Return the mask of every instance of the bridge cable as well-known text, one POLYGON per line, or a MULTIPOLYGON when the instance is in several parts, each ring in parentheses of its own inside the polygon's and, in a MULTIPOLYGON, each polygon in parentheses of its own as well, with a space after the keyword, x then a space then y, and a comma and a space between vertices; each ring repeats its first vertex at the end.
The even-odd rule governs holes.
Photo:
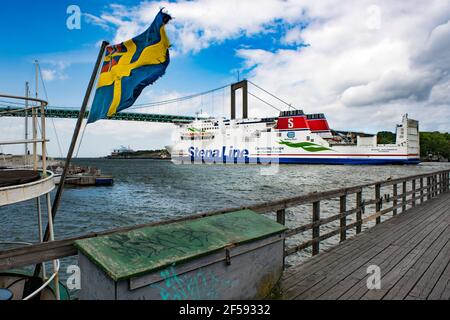
MULTIPOLYGON (((49 118, 51 119, 52 125, 54 130, 57 143, 61 158, 63 158, 63 154, 61 144, 59 138, 54 121, 53 117, 49 118)), ((46 87, 42 74, 41 68, 39 63, 38 62, 38 67, 39 73, 43 87, 45 95, 46 101, 48 101, 48 96, 46 87)), ((48 110, 48 106, 46 106, 45 109, 48 110)))
POLYGON ((290 104, 278 97, 274 94, 268 91, 261 87, 249 80, 246 80, 250 83, 256 87, 261 90, 278 100, 286 105, 290 108, 294 109, 294 107, 290 104))
POLYGON ((81 137, 77 150, 75 157, 76 158, 78 158, 78 154, 80 150, 80 146, 81 147, 84 136, 87 126, 87 121, 83 129, 81 137))
POLYGON ((273 108, 281 112, 282 110, 278 108, 266 101, 262 99, 248 91, 247 92, 247 93, 260 101, 273 108))
POLYGON ((137 104, 130 108, 130 110, 141 109, 158 106, 165 105, 177 102, 180 102, 193 99, 202 96, 221 90, 230 86, 232 84, 228 84, 223 86, 213 89, 199 93, 186 96, 178 98, 171 99, 159 101, 147 103, 137 104))

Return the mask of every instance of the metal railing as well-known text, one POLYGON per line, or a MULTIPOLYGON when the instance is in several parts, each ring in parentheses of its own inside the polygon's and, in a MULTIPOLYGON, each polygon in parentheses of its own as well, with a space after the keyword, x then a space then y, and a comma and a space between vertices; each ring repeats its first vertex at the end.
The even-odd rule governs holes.
MULTIPOLYGON (((25 101, 25 107, 20 109, 10 110, 9 112, 15 116, 20 115, 28 116, 27 112, 31 110, 32 130, 32 139, 27 139, 27 132, 24 139, 8 141, 0 141, 0 145, 12 145, 23 144, 27 147, 25 149, 27 152, 28 144, 33 144, 32 160, 33 158, 33 171, 41 171, 41 178, 39 181, 26 184, 0 188, 0 195, 4 194, 8 200, 4 200, 4 206, 19 201, 24 201, 32 198, 36 198, 39 241, 43 245, 42 222, 41 190, 35 185, 44 185, 51 181, 50 185, 43 189, 45 192, 45 198, 48 217, 48 223, 50 226, 50 241, 54 240, 53 220, 51 213, 51 197, 50 192, 54 186, 52 172, 47 171, 47 147, 45 113, 45 108, 49 103, 42 99, 3 94, 0 94, 0 98, 25 101), (39 168, 38 159, 38 142, 41 146, 41 168, 39 168), (40 128, 40 137, 38 137, 38 116, 41 121, 40 128), (28 102, 33 102, 37 105, 28 106, 28 102)), ((38 261, 43 264, 42 274, 42 278, 46 280, 45 285, 38 288, 31 294, 27 296, 24 300, 29 299, 44 289, 51 281, 55 281, 55 295, 59 301, 59 261, 53 258, 53 272, 47 280, 44 261, 38 261)), ((25 162, 24 167, 28 166, 27 159, 28 155, 26 151, 24 156, 25 162)), ((0 116, 5 116, 5 113, 1 112, 0 116)))

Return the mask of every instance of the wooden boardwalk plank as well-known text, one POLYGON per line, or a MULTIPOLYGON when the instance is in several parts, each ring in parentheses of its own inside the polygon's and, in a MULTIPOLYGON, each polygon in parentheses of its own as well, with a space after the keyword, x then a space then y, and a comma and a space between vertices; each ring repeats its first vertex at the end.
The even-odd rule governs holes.
POLYGON ((427 299, 433 289, 450 261, 450 240, 449 240, 433 262, 431 264, 424 274, 422 274, 420 279, 417 282, 414 287, 409 293, 406 299, 427 299))
MULTIPOLYGON (((300 269, 303 272, 309 268, 316 269, 318 264, 327 264, 331 267, 338 262, 331 255, 338 255, 343 257, 343 259, 348 259, 347 254, 353 255, 355 250, 365 251, 371 245, 375 245, 380 244, 380 239, 389 240, 386 235, 392 232, 387 228, 372 228, 342 243, 338 246, 324 251, 330 253, 325 257, 320 255, 311 258, 304 263, 302 265, 301 269, 295 268, 291 268, 285 271, 284 277, 286 279, 299 273, 300 269), (359 241, 359 238, 364 234, 365 241, 359 241)), ((423 214, 423 212, 417 209, 418 210, 412 210, 407 214, 412 215, 416 215, 413 220, 412 218, 402 225, 406 228, 411 225, 415 225, 419 222, 427 218, 427 216, 423 214)), ((429 202, 429 208, 433 208, 437 206, 443 206, 442 202, 438 202, 434 199, 429 202)), ((385 222, 388 223, 396 224, 397 219, 392 219, 385 222)), ((396 234, 398 235, 403 233, 397 232, 396 234)))
MULTIPOLYGON (((377 229, 384 234, 380 234, 374 233, 374 238, 362 235, 356 238, 349 250, 347 255, 343 259, 330 263, 329 259, 323 264, 318 263, 314 265, 314 270, 300 268, 301 272, 302 278, 295 278, 294 283, 290 278, 291 285, 285 286, 285 293, 287 298, 316 298, 318 294, 324 293, 326 289, 333 285, 333 281, 338 277, 345 278, 344 275, 355 271, 355 265, 359 266, 370 258, 375 256, 392 243, 392 239, 386 236, 395 236, 397 240, 401 240, 403 243, 406 242, 421 229, 423 229, 420 225, 413 229, 411 221, 416 222, 429 219, 428 215, 421 215, 417 218, 411 219, 403 230, 399 230, 393 234, 389 230, 377 229), (303 282, 298 286, 298 280, 305 279, 307 280, 303 282), (354 247, 362 242, 364 243, 358 249, 354 247), (315 287, 312 293, 311 290, 313 286, 315 287), (322 280, 328 279, 325 283, 322 280), (304 296, 299 295, 305 292, 304 296), (335 270, 340 270, 337 274, 335 270), (363 247, 363 250, 357 250, 363 247)), ((330 251, 335 253, 340 251, 339 245, 336 250, 330 251)), ((435 204, 442 208, 444 205, 440 203, 435 204)), ((325 256, 322 253, 322 258, 325 256)))
POLYGON ((450 263, 448 263, 445 269, 429 296, 428 299, 445 300, 450 300, 450 263))
POLYGON ((428 269, 422 276, 408 296, 407 299, 427 299, 433 289, 437 283, 444 271, 449 262, 450 250, 450 241, 448 241, 443 250, 439 254, 433 262, 428 269))
POLYGON ((368 299, 372 300, 377 299, 383 299, 391 291, 395 290, 399 280, 403 277, 414 264, 419 261, 422 256, 430 249, 432 248, 431 246, 436 240, 437 236, 430 236, 420 243, 420 245, 413 249, 405 256, 400 260, 398 264, 394 267, 386 274, 382 274, 382 288, 379 290, 371 290, 366 293, 361 299, 368 299))
MULTIPOLYGON (((359 283, 352 285, 351 286, 347 285, 348 290, 344 293, 340 292, 342 294, 338 299, 359 299, 365 295, 369 290, 367 289, 366 280, 367 275, 361 271, 358 275, 360 280, 359 283)), ((393 252, 391 256, 387 259, 381 262, 375 260, 372 263, 378 265, 381 269, 382 275, 388 273, 394 268, 395 268, 398 262, 405 257, 404 252, 403 255, 401 249, 393 252)))
POLYGON ((312 258, 302 265, 292 267, 286 271, 281 280, 281 290, 285 299, 425 299, 450 299, 450 194, 446 193, 421 205, 415 207, 382 223, 363 233, 343 242, 337 246, 312 258), (378 290, 368 290, 366 284, 367 275, 366 271, 368 265, 380 265, 382 289, 378 290))
MULTIPOLYGON (((340 282, 337 288, 326 293, 326 298, 333 299, 359 299, 368 291, 366 283, 367 274, 366 272, 368 265, 376 265, 380 267, 383 279, 385 281, 384 276, 394 269, 403 258, 412 251, 411 246, 417 245, 427 238, 432 238, 435 233, 430 233, 430 230, 437 228, 444 228, 441 224, 435 223, 437 224, 431 224, 416 233, 414 237, 408 241, 408 246, 401 246, 397 244, 393 244, 391 245, 379 255, 367 262, 364 268, 360 268, 356 272, 340 282)), ((416 227, 414 231, 415 233, 418 229, 416 227)))
POLYGON ((416 262, 392 288, 382 299, 405 299, 408 295, 410 291, 414 288, 421 277, 426 272, 433 262, 444 249, 449 240, 450 231, 450 227, 447 227, 445 231, 435 241, 429 248, 425 248, 424 254, 419 258, 416 262))
MULTIPOLYGON (((329 251, 326 256, 320 255, 313 257, 303 264, 302 264, 300 268, 292 268, 287 270, 284 275, 284 279, 286 280, 291 277, 294 277, 293 281, 288 280, 288 283, 292 283, 294 285, 296 281, 303 279, 315 270, 321 273, 324 271, 331 270, 344 261, 347 263, 353 258, 357 258, 356 252, 366 252, 370 247, 374 247, 383 243, 378 239, 383 239, 388 242, 387 234, 392 233, 388 230, 378 228, 374 234, 373 230, 376 228, 373 228, 364 233, 365 238, 364 241, 360 241, 361 234, 344 242, 338 246, 329 251)), ((427 218, 424 214, 406 223, 405 227, 412 225, 414 221, 421 221, 427 218)), ((399 230, 395 235, 402 235, 405 233, 399 230)), ((443 204, 440 203, 434 203, 435 206, 443 204)), ((410 214, 414 214, 412 211, 410 214)))
MULTIPOLYGON (((386 282, 385 268, 381 268, 380 264, 377 258, 381 257, 381 261, 385 260, 388 261, 387 267, 392 270, 407 254, 411 252, 411 249, 407 246, 400 246, 395 244, 395 241, 394 243, 386 247, 372 258, 367 260, 362 259, 363 263, 352 273, 347 273, 347 276, 351 276, 355 274, 361 274, 357 279, 364 279, 363 281, 365 286, 365 278, 367 277, 366 270, 369 265, 378 265, 381 269, 382 273, 382 283, 386 282)), ((440 225, 435 225, 429 224, 426 228, 422 228, 422 230, 418 227, 410 230, 407 234, 409 239, 405 239, 403 242, 409 245, 420 243, 421 240, 429 236, 429 231, 440 225)), ((341 281, 342 283, 349 282, 347 285, 352 284, 352 280, 345 276, 341 281)), ((322 291, 324 295, 322 298, 325 299, 331 298, 327 289, 326 291, 322 291)), ((333 281, 330 281, 329 287, 333 285, 333 281)), ((387 286, 383 285, 384 289, 387 286)), ((379 292, 380 290, 375 291, 379 292)))

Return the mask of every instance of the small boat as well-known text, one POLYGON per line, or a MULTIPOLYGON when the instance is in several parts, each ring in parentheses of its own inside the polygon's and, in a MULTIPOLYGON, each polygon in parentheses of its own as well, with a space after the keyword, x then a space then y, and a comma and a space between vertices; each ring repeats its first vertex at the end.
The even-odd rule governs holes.
MULTIPOLYGON (((114 182, 113 176, 109 175, 103 175, 100 170, 95 168, 72 165, 69 167, 68 174, 65 180, 65 185, 86 186, 113 186, 114 182)), ((55 174, 54 183, 59 185, 63 171, 62 164, 52 168, 55 174)))
POLYGON ((111 176, 103 175, 99 174, 99 175, 87 173, 78 173, 80 174, 71 175, 66 178, 65 184, 69 185, 84 186, 112 186, 114 182, 113 177, 111 176))

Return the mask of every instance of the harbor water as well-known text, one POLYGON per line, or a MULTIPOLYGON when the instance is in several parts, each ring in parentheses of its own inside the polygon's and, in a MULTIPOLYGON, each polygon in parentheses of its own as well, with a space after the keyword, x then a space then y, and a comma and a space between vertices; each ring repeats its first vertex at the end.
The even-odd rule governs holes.
MULTIPOLYGON (((393 178, 430 172, 450 168, 450 163, 424 163, 412 166, 341 166, 313 165, 280 165, 273 174, 266 174, 264 166, 258 165, 232 164, 225 165, 191 164, 177 165, 169 161, 158 160, 78 159, 73 162, 85 166, 94 166, 104 173, 114 175, 115 184, 111 187, 66 187, 55 222, 56 240, 98 231, 191 215, 195 213, 238 207, 305 194, 311 192, 347 187, 393 178)), ((37 229, 36 200, 0 208, 0 231, 4 241, 16 241, 37 242, 38 238, 37 229)), ((292 210, 286 215, 287 222, 293 224, 310 222, 312 212, 307 208, 298 211, 292 210)), ((76 263, 76 257, 64 260, 63 266, 72 263, 76 263)), ((335 213, 332 206, 328 210, 330 214, 335 213)))

